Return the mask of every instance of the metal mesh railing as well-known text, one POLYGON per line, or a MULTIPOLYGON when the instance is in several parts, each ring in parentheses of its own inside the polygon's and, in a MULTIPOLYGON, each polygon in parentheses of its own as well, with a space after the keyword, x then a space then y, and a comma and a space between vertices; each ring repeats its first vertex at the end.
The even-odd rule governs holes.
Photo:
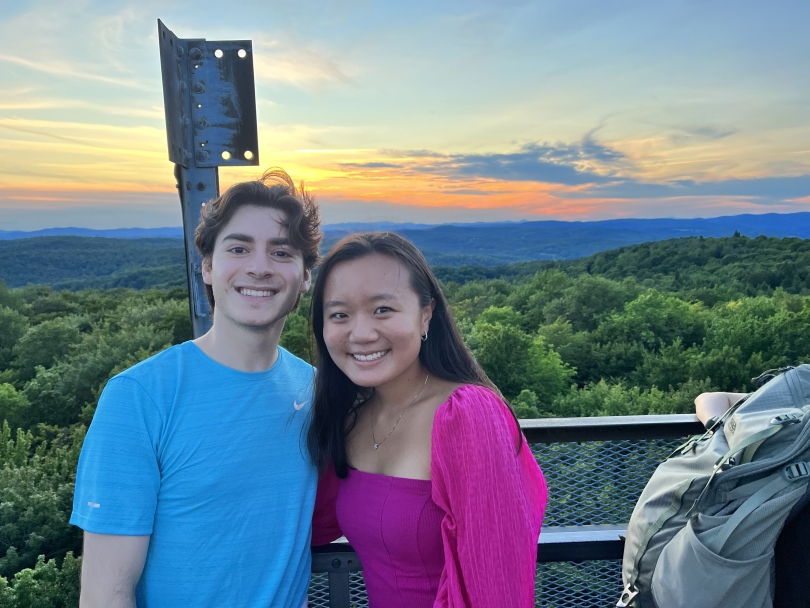
MULTIPOLYGON (((308 595, 308 608, 329 608, 329 581, 328 574, 324 573, 313 573, 310 583, 308 595)), ((350 608, 368 608, 368 601, 366 593, 365 584, 361 572, 352 572, 349 577, 350 601, 350 608)))
POLYGON ((327 573, 313 573, 310 582, 308 593, 308 607, 329 607, 329 577, 327 573))
POLYGON ((621 562, 617 560, 606 561, 562 562, 538 564, 536 572, 535 587, 535 608, 606 608, 614 605, 622 590, 621 579, 621 562))
MULTIPOLYGON (((549 490, 549 500, 544 519, 544 526, 567 526, 599 524, 623 524, 628 521, 638 497, 658 464, 683 441, 678 439, 628 440, 531 444, 531 449, 544 472, 549 490)), ((538 563, 535 586, 535 608, 603 608, 614 605, 622 590, 621 560, 538 563)))
POLYGON ((628 521, 638 497, 658 464, 681 443, 683 439, 654 439, 650 440, 628 440, 531 444, 531 448, 545 475, 549 490, 549 500, 543 523, 547 526, 563 526, 597 524, 623 524, 628 521))
MULTIPOLYGON (((530 446, 545 475, 549 490, 549 500, 543 523, 548 526, 570 526, 596 524, 625 524, 629 519, 637 499, 658 464, 684 440, 677 439, 618 440, 551 443, 534 443, 530 446)), ((535 606, 539 608, 584 608, 613 606, 621 591, 621 560, 537 563, 535 606)), ((328 608, 328 575, 313 574, 309 599, 309 608, 328 608)), ((352 573, 350 580, 351 608, 364 608, 368 606, 361 573, 352 573)))

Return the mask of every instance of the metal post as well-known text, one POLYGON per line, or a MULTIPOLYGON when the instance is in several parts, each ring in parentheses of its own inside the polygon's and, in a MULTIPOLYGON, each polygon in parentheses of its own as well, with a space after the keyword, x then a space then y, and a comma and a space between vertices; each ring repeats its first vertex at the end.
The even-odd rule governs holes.
POLYGON ((158 28, 169 158, 175 165, 175 173, 182 209, 192 330, 195 338, 205 333, 211 326, 210 308, 201 274, 202 260, 193 242, 202 204, 219 196, 218 166, 259 165, 258 142, 252 45, 252 41, 207 41, 203 39, 179 39, 158 19, 158 28))

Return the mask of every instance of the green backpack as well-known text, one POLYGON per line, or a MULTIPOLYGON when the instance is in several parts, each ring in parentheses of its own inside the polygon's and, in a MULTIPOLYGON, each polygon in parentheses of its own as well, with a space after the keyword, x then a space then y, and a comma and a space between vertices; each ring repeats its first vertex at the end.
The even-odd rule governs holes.
POLYGON ((772 607, 774 547, 784 524, 810 500, 810 364, 781 369, 768 383, 733 406, 721 418, 709 422, 706 433, 689 439, 658 467, 639 498, 629 522, 623 561, 624 590, 616 606, 622 608, 768 608, 772 607))

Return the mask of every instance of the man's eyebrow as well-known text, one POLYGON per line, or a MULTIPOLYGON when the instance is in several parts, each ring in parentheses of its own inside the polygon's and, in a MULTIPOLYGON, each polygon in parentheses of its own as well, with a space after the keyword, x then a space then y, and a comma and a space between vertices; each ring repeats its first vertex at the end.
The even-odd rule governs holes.
MULTIPOLYGON (((254 243, 255 241, 254 237, 252 236, 240 233, 232 233, 222 238, 222 242, 230 240, 240 241, 241 242, 254 243)), ((277 238, 271 238, 267 240, 267 243, 272 246, 283 245, 290 245, 290 239, 286 237, 279 237, 277 238)))
POLYGON ((254 243, 254 239, 252 236, 244 234, 238 233, 231 233, 224 237, 223 237, 222 241, 234 240, 242 242, 254 243))
MULTIPOLYGON (((376 294, 370 297, 369 301, 373 302, 380 301, 398 300, 397 296, 393 294, 383 293, 379 293, 381 294, 376 294)), ((323 306, 325 308, 340 306, 344 306, 347 304, 345 302, 338 300, 330 300, 325 302, 323 306)))

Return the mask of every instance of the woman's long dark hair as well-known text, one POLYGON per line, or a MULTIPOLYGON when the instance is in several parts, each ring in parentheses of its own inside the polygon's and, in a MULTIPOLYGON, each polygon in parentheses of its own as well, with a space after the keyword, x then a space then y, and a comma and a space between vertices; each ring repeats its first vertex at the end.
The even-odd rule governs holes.
POLYGON ((419 359, 432 376, 459 383, 484 386, 500 394, 465 345, 437 280, 423 256, 416 247, 404 238, 389 232, 374 232, 347 236, 336 244, 321 264, 312 294, 311 307, 311 324, 317 347, 317 371, 314 390, 313 417, 308 436, 308 447, 315 463, 322 471, 332 458, 338 478, 346 478, 348 471, 345 438, 354 426, 359 408, 371 398, 374 390, 355 385, 335 364, 328 352, 323 338, 324 320, 324 288, 330 273, 337 264, 377 254, 395 259, 408 269, 411 287, 419 298, 420 306, 425 307, 435 300, 435 306, 429 326, 428 340, 422 342, 419 359))

